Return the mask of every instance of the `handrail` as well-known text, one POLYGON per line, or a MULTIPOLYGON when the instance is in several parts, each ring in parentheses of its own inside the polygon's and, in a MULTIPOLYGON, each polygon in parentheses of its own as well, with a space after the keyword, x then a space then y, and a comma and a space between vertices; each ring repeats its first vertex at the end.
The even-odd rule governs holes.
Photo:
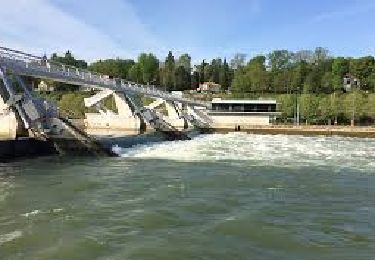
POLYGON ((84 69, 79 68, 74 66, 68 65, 52 60, 8 48, 0 46, 0 61, 12 68, 18 68, 24 73, 34 76, 33 73, 42 74, 55 80, 60 79, 58 80, 64 79, 70 81, 78 82, 87 85, 93 85, 102 88, 110 88, 114 90, 129 91, 135 93, 142 94, 185 103, 208 107, 208 103, 175 96, 159 89, 154 85, 144 85, 118 78, 111 78, 107 75, 101 74, 84 69))

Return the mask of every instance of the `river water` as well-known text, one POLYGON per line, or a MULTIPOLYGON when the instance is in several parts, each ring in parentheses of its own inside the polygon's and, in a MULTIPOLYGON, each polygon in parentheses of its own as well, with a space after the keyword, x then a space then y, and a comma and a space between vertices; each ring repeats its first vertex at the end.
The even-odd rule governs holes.
POLYGON ((364 139, 333 137, 269 136, 238 134, 216 134, 200 136, 190 141, 165 142, 143 145, 126 149, 119 147, 113 148, 123 157, 102 159, 56 157, 32 159, 0 165, 0 259, 374 259, 375 251, 375 139, 364 139))

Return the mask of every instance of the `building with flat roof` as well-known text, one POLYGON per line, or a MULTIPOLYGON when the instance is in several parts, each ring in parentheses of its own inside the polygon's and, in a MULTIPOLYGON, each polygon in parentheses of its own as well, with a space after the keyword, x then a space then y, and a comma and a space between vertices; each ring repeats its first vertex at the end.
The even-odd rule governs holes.
POLYGON ((214 128, 236 129, 237 130, 240 128, 245 128, 249 126, 260 125, 270 125, 280 114, 276 100, 228 100, 214 99, 211 104, 211 108, 208 113, 212 119, 214 128))

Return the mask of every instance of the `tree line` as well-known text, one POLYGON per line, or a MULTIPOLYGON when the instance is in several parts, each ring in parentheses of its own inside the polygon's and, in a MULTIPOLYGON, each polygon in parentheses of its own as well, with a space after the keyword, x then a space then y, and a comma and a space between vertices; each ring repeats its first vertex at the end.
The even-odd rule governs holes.
POLYGON ((272 52, 266 56, 261 55, 254 57, 245 64, 241 64, 237 69, 232 84, 232 91, 240 93, 271 93, 280 94, 301 93, 328 94, 343 91, 343 83, 344 77, 349 77, 358 79, 360 83, 360 90, 368 92, 375 92, 375 60, 373 56, 369 56, 357 58, 341 57, 335 57, 329 56, 328 50, 321 48, 317 48, 313 51, 306 50, 304 51, 292 52, 285 50, 277 50, 272 52))
MULTIPOLYGON (((356 58, 331 56, 326 49, 319 47, 314 50, 304 50, 293 52, 286 50, 276 50, 266 55, 258 55, 248 59, 246 55, 239 53, 234 55, 228 62, 226 58, 216 58, 207 63, 205 59, 198 64, 192 64, 190 54, 182 54, 176 58, 170 51, 165 58, 160 60, 152 53, 141 53, 136 60, 130 59, 111 59, 99 60, 89 64, 83 60, 76 59, 69 50, 64 56, 52 55, 51 59, 64 64, 71 65, 107 75, 144 84, 156 85, 168 91, 178 90, 182 91, 197 89, 200 83, 209 81, 221 84, 223 97, 238 98, 258 98, 271 97, 278 100, 282 114, 281 119, 286 120, 291 119, 296 114, 297 104, 302 118, 310 123, 335 121, 340 123, 346 123, 352 119, 362 122, 375 122, 375 60, 373 56, 369 56, 356 58), (347 93, 343 86, 343 80, 346 76, 358 79, 360 83, 358 87, 347 93)), ((52 82, 61 90, 74 90, 74 86, 52 82)))
POLYGON ((194 89, 198 88, 199 84, 208 81, 214 82, 220 84, 224 90, 229 89, 234 75, 234 71, 228 63, 226 59, 216 58, 209 63, 204 60, 198 65, 192 65, 190 54, 183 54, 176 58, 170 51, 164 60, 160 60, 152 53, 141 53, 136 60, 130 59, 119 59, 121 58, 111 59, 99 60, 89 64, 85 61, 76 59, 69 50, 63 56, 58 56, 55 52, 51 57, 52 60, 58 62, 74 66, 110 76, 111 77, 120 78, 139 83, 144 84, 156 85, 168 91, 178 90, 181 91, 194 89))
POLYGON ((226 58, 216 58, 207 63, 205 59, 199 64, 192 65, 190 54, 183 54, 176 58, 170 51, 164 60, 160 60, 152 53, 141 53, 136 60, 130 59, 111 59, 99 60, 89 64, 85 61, 76 59, 69 50, 64 56, 52 55, 50 59, 63 63, 87 69, 96 72, 144 84, 158 85, 167 90, 187 90, 196 89, 200 83, 210 81, 221 85, 223 92, 229 90, 234 93, 266 93, 281 94, 304 93, 327 94, 342 90, 344 76, 356 77, 360 83, 360 90, 368 92, 375 92, 375 60, 373 56, 369 56, 357 58, 330 56, 327 49, 319 47, 314 50, 304 50, 293 52, 286 50, 276 50, 266 55, 258 55, 248 60, 245 54, 238 53, 228 62, 226 58))

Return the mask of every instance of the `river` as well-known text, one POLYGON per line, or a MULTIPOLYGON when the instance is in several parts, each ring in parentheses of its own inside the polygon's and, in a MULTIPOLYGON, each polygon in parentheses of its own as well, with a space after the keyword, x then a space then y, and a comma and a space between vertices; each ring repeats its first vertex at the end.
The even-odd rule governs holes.
POLYGON ((93 159, 87 158, 51 157, 24 160, 0 165, 0 259, 350 259, 373 259, 375 252, 375 139, 332 137, 274 136, 237 134, 225 134, 203 135, 189 141, 165 142, 141 145, 127 149, 113 147, 122 157, 93 159))

